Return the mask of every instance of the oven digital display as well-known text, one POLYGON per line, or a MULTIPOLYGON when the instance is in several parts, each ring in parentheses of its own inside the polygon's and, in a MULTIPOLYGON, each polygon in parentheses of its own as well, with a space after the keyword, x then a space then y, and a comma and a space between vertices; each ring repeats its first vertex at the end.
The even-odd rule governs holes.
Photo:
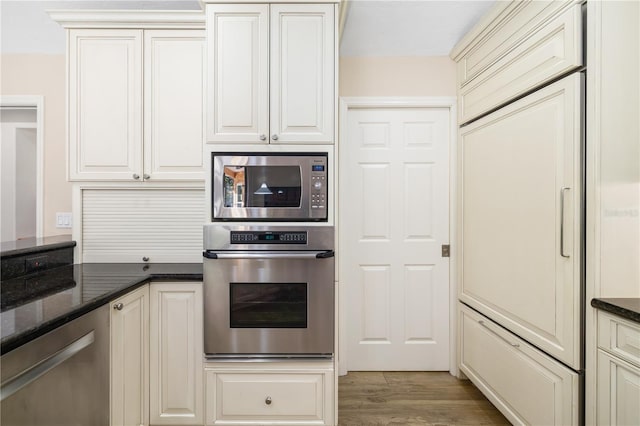
POLYGON ((324 172, 325 170, 325 166, 323 165, 312 165, 312 171, 315 172, 324 172))
POLYGON ((307 232, 284 231, 282 232, 262 231, 231 231, 231 244, 307 244, 307 232))

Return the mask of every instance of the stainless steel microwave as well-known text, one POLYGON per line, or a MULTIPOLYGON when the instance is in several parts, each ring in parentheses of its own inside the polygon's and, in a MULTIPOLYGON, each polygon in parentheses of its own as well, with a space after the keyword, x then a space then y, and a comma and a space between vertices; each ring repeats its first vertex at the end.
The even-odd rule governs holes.
POLYGON ((328 203, 328 153, 251 153, 213 152, 212 157, 212 221, 327 221, 328 203))

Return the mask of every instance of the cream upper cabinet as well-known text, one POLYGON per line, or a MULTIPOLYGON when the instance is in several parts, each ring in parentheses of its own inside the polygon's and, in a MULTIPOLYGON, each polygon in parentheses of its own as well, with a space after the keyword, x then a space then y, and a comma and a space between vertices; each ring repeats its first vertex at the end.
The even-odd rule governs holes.
POLYGON ((71 181, 94 180, 125 181, 164 180, 202 180, 204 176, 202 145, 204 138, 204 30, 92 29, 69 29, 68 79, 69 83, 69 177, 71 181))
POLYGON ((209 142, 230 142, 253 143, 267 142, 269 126, 268 96, 269 98, 268 67, 269 24, 268 17, 269 6, 265 4, 220 5, 216 4, 207 6, 208 58, 208 89, 207 132, 209 142))
POLYGON ((149 363, 149 285, 144 286, 111 303, 111 314, 110 318, 111 336, 111 425, 149 425, 149 377, 148 373, 149 363))
POLYGON ((320 5, 278 4, 271 7, 270 104, 271 143, 296 143, 300 142, 321 143, 332 143, 334 139, 334 104, 335 100, 334 77, 334 5, 320 5))
POLYGON ((336 94, 335 87, 335 4, 256 4, 242 5, 208 4, 207 10, 208 52, 208 86, 207 141, 217 143, 334 143, 335 105, 336 94))
POLYGON ((144 164, 143 169, 145 179, 162 180, 200 180, 204 178, 204 169, 202 148, 204 140, 204 111, 205 33, 201 30, 145 30, 144 35, 145 76, 144 81, 145 86, 144 97, 145 104, 144 115, 144 164))
POLYGON ((142 57, 143 30, 129 29, 119 30, 71 29, 68 38, 68 79, 69 95, 68 99, 69 115, 68 133, 69 139, 69 180, 93 180, 97 179, 132 180, 134 175, 141 176, 142 152, 142 57))

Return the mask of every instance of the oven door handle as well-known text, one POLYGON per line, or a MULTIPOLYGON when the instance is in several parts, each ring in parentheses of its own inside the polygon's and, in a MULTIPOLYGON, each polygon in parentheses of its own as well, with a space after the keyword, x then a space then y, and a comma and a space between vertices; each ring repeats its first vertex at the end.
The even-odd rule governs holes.
POLYGON ((203 256, 208 259, 320 259, 331 258, 335 256, 335 252, 332 250, 318 251, 245 251, 219 252, 207 250, 203 252, 203 256))

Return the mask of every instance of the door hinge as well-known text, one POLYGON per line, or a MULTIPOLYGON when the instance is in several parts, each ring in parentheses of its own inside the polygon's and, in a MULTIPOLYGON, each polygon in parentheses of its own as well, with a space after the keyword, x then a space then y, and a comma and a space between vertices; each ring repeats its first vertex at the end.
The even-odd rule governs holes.
POLYGON ((450 257, 450 245, 446 244, 448 245, 443 245, 441 246, 442 252, 441 256, 444 257, 450 257))

